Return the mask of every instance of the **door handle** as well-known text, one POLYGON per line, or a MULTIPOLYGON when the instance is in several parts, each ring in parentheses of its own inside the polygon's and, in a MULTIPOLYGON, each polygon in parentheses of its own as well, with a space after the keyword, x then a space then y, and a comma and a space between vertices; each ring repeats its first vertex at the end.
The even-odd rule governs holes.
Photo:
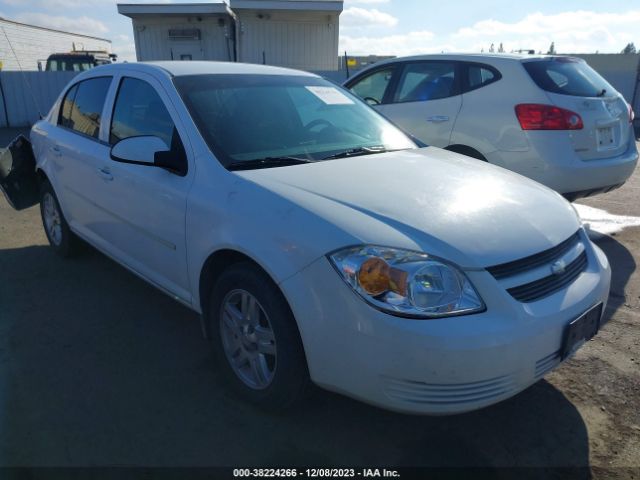
POLYGON ((101 178, 106 181, 112 181, 113 177, 108 168, 109 167, 103 167, 98 169, 98 173, 101 178))
POLYGON ((443 115, 435 115, 427 118, 427 122, 438 123, 445 122, 449 121, 449 116, 443 115))
POLYGON ((62 154, 58 146, 51 146, 50 149, 53 155, 58 157, 62 156, 62 154))

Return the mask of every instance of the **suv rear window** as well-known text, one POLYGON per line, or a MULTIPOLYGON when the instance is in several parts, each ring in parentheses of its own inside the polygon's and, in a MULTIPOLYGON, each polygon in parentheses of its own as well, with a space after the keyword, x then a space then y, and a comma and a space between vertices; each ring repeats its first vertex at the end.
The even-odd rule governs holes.
POLYGON ((569 58, 557 58, 546 60, 524 62, 523 66, 534 81, 542 89, 554 93, 566 95, 585 97, 594 97, 611 96, 614 90, 612 86, 585 62, 579 59, 569 58))

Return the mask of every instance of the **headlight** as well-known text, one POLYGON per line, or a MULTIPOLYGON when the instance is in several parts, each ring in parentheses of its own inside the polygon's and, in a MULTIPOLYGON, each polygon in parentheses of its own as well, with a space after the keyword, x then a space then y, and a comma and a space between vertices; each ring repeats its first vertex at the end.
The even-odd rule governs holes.
POLYGON ((330 254, 329 259, 346 282, 369 303, 382 310, 395 315, 424 318, 433 318, 472 313, 484 310, 484 304, 465 274, 454 266, 423 253, 377 246, 359 246, 344 249, 330 254))

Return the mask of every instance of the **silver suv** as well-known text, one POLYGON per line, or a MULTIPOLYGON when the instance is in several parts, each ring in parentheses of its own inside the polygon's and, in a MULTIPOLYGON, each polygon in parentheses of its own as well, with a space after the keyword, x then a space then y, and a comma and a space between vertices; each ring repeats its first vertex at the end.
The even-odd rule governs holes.
POLYGON ((540 182, 572 199, 610 190, 622 185, 634 171, 638 157, 632 125, 633 111, 619 92, 581 59, 561 56, 443 54, 399 58, 375 64, 347 81, 345 86, 366 101, 398 126, 424 143, 465 154, 509 169, 540 182))

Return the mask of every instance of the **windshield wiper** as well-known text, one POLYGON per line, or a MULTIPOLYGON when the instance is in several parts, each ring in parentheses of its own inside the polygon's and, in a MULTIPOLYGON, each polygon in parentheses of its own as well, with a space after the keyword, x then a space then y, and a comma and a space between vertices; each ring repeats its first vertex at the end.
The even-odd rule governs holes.
POLYGON ((229 170, 245 170, 277 167, 311 163, 315 160, 291 156, 282 156, 280 157, 269 157, 258 159, 234 162, 225 167, 229 170))
POLYGON ((357 156, 374 154, 388 152, 382 145, 378 147, 360 147, 347 150, 333 154, 329 156, 323 158, 323 160, 327 160, 357 156))
POLYGON ((596 96, 599 97, 603 97, 607 92, 607 90, 603 88, 596 96))

